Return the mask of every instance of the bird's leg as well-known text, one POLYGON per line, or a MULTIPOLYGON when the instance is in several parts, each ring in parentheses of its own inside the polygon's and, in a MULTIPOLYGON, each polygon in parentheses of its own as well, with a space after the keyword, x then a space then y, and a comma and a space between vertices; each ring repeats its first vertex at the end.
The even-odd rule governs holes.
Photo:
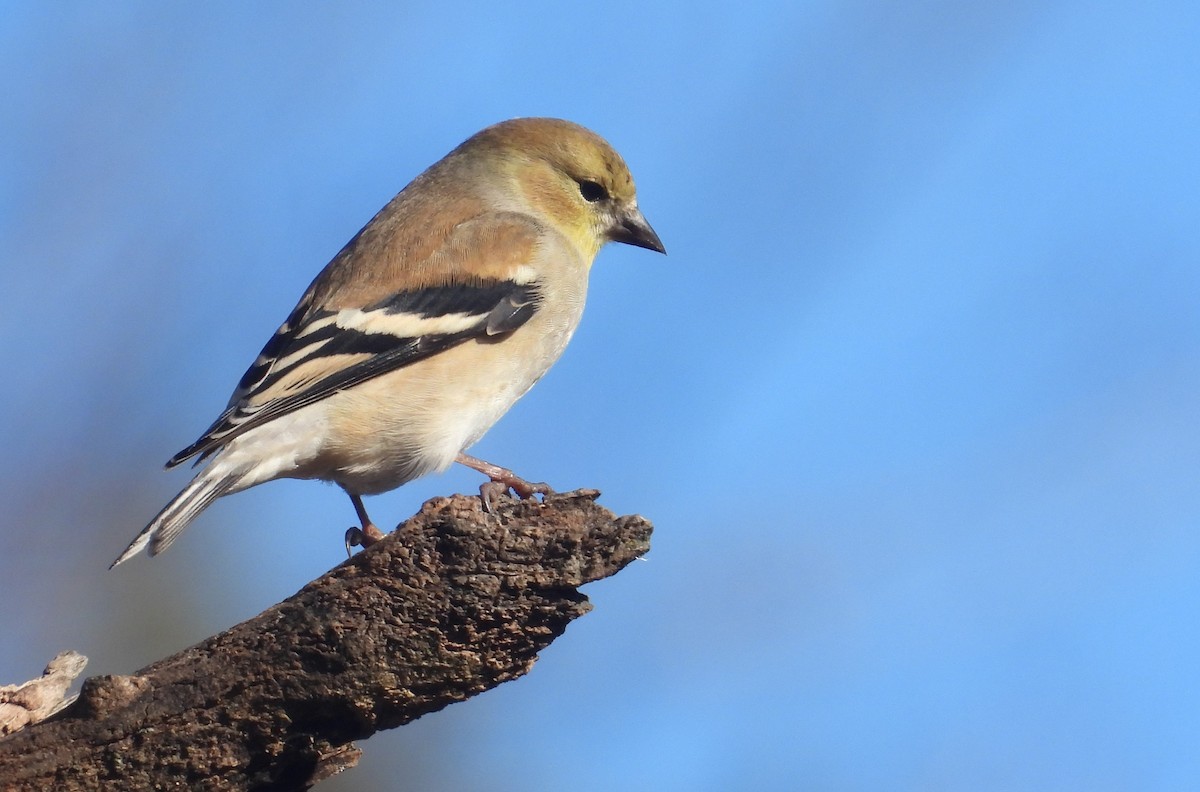
POLYGON ((510 489, 523 499, 531 498, 536 494, 548 495, 554 492, 545 482, 530 482, 521 478, 510 470, 460 452, 456 458, 457 462, 488 476, 489 481, 480 486, 480 493, 484 508, 488 513, 494 513, 494 503, 497 498, 507 494, 510 489))
POLYGON ((352 527, 346 530, 345 543, 348 557, 351 553, 353 547, 360 546, 366 548, 383 538, 384 534, 371 521, 362 502, 361 496, 347 491, 356 511, 361 527, 352 527))

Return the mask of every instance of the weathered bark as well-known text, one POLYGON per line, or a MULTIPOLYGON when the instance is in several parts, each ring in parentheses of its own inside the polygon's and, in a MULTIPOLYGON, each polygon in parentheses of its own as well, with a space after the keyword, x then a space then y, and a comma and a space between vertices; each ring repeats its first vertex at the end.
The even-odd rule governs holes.
POLYGON ((75 651, 64 651, 51 660, 39 678, 17 685, 0 686, 0 737, 9 734, 46 719, 60 710, 69 703, 66 694, 73 681, 80 675, 88 659, 75 651))
POLYGON ((87 678, 78 700, 61 714, 0 740, 0 790, 180 789, 263 790, 302 789, 356 763, 361 752, 351 742, 407 722, 527 673, 542 649, 591 606, 576 587, 613 574, 648 550, 651 525, 640 517, 617 517, 593 502, 597 493, 583 491, 548 497, 544 503, 501 501, 496 517, 482 513, 477 496, 435 499, 393 533, 257 617, 131 675, 87 678))

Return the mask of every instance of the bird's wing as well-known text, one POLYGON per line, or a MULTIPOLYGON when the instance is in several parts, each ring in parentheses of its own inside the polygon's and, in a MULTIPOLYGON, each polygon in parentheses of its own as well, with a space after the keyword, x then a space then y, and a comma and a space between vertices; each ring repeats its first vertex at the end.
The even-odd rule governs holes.
MULTIPOLYGON (((179 452, 167 464, 168 469, 198 454, 200 461, 246 431, 370 379, 433 356, 470 339, 496 337, 511 332, 527 322, 538 309, 540 297, 536 271, 525 263, 536 243, 536 229, 526 225, 526 234, 486 234, 489 244, 476 246, 447 242, 438 258, 482 256, 489 259, 488 266, 472 266, 470 261, 459 261, 459 266, 449 266, 444 259, 431 268, 435 281, 400 288, 362 308, 316 307, 325 273, 320 276, 243 376, 227 409, 196 442, 179 452), (511 267, 495 267, 497 258, 510 261, 511 267), (515 246, 497 250, 497 240, 515 246)), ((475 236, 480 228, 463 232, 475 236)))

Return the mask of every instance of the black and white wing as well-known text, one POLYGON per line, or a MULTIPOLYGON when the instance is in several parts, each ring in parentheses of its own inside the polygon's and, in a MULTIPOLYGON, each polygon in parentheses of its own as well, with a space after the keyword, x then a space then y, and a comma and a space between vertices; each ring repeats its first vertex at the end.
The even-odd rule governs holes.
POLYGON ((539 296, 536 283, 507 279, 479 279, 400 291, 363 309, 313 310, 306 297, 277 331, 241 379, 226 410, 196 442, 179 452, 167 464, 168 469, 198 455, 197 463, 248 430, 375 377, 423 360, 471 339, 493 337, 513 331, 529 320, 538 308, 539 296))

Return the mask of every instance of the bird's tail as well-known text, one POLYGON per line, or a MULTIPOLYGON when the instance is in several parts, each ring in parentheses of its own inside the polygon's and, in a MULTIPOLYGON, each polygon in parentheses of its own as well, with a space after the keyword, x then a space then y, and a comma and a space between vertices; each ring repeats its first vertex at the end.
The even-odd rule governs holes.
POLYGON ((153 556, 165 550, 191 522, 202 511, 216 499, 234 490, 242 477, 235 471, 231 471, 223 465, 217 464, 202 472, 194 479, 140 532, 108 569, 114 568, 129 559, 149 545, 148 554, 153 556))

